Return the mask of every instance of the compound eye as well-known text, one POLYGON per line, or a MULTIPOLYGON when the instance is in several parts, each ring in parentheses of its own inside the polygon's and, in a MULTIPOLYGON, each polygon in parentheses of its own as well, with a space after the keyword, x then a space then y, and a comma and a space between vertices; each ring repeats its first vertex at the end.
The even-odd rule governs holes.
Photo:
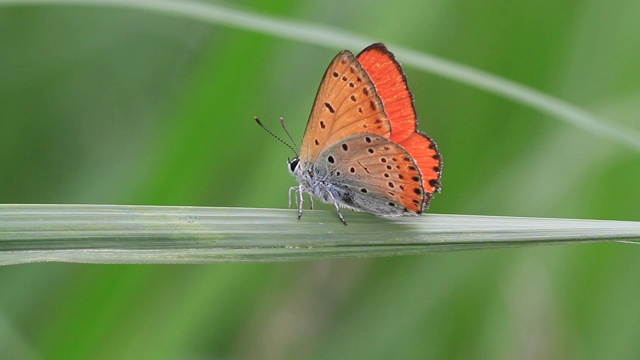
POLYGON ((289 161, 289 165, 291 173, 292 171, 293 173, 298 166, 299 164, 299 158, 297 157, 289 161))

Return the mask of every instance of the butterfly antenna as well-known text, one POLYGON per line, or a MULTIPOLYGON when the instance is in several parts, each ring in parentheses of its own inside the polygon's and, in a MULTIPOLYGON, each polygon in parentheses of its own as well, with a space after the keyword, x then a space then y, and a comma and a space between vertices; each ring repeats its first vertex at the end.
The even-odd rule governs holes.
POLYGON ((280 118, 281 125, 283 128, 288 137, 293 144, 297 150, 297 152, 298 154, 300 149, 299 147, 289 132, 287 128, 283 117, 280 118))
POLYGON ((285 145, 295 153, 297 158, 298 152, 288 143, 286 142, 276 135, 263 125, 259 118, 254 116, 254 119, 258 124, 261 127, 268 133, 275 138, 285 145))

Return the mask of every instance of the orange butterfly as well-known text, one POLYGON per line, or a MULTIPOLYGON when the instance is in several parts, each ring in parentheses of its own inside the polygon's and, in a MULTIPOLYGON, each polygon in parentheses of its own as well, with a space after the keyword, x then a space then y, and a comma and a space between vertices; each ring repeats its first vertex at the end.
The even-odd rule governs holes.
POLYGON ((299 155, 288 162, 290 172, 297 178, 299 185, 290 189, 296 191, 299 209, 298 218, 302 216, 303 193, 313 194, 325 202, 334 204, 342 222, 347 225, 339 207, 365 211, 382 216, 399 216, 420 214, 426 209, 435 192, 440 192, 442 159, 435 142, 425 134, 417 130, 417 118, 412 95, 408 88, 405 75, 392 53, 381 42, 369 46, 356 56, 348 50, 341 51, 330 64, 321 82, 304 135, 299 155))

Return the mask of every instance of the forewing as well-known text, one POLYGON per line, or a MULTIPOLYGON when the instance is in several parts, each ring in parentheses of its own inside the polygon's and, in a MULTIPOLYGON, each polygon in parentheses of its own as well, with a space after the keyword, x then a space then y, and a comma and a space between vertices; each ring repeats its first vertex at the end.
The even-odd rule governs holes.
POLYGON ((357 59, 375 85, 378 94, 382 100, 387 114, 391 123, 392 131, 391 140, 401 143, 416 131, 417 121, 417 117, 415 109, 413 96, 408 87, 406 78, 401 66, 397 61, 392 53, 382 43, 377 43, 369 46, 357 55, 357 59))
POLYGON ((391 133, 391 127, 381 99, 376 93, 375 86, 358 61, 350 51, 345 50, 338 54, 333 60, 327 70, 320 85, 305 132, 301 147, 300 159, 304 162, 313 163, 319 154, 329 145, 352 134, 365 132, 379 135, 383 137, 389 137, 391 133))

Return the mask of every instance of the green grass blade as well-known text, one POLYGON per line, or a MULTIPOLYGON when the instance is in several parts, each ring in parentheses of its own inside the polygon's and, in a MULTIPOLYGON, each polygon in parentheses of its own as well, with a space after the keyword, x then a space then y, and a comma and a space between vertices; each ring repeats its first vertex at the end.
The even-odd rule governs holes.
POLYGON ((101 263, 203 263, 221 261, 279 261, 320 259, 342 257, 362 257, 419 254, 437 251, 476 249, 544 244, 553 244, 604 241, 638 241, 640 237, 640 222, 505 217, 429 214, 423 216, 391 219, 381 218, 363 213, 345 213, 350 226, 342 225, 333 211, 307 211, 299 222, 295 210, 232 208, 93 205, 0 205, 0 264, 11 264, 46 261, 101 263))

